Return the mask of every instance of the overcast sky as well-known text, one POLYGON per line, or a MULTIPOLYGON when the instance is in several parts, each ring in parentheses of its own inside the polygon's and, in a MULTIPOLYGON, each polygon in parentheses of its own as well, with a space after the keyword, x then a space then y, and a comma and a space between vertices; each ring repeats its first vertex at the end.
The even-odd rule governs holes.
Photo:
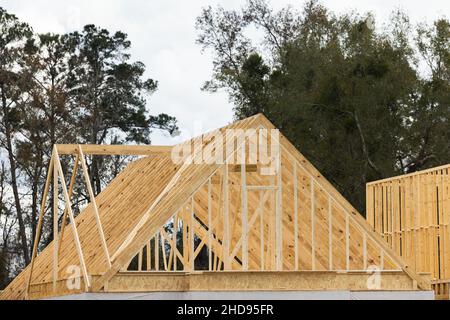
MULTIPOLYGON (((147 76, 159 81, 159 89, 149 100, 149 109, 152 114, 164 112, 177 117, 180 127, 183 131, 194 132, 194 126, 201 127, 202 131, 207 131, 224 125, 232 121, 232 107, 225 92, 211 94, 200 90, 201 84, 210 78, 212 66, 210 53, 201 54, 199 46, 195 44, 196 32, 194 27, 195 19, 203 6, 220 4, 227 9, 237 9, 245 4, 245 0, 210 1, 202 0, 151 0, 72 0, 68 1, 54 0, 0 0, 0 5, 32 26, 36 32, 49 32, 62 33, 79 29, 86 24, 94 24, 106 28, 112 32, 120 30, 128 34, 132 43, 131 50, 132 59, 144 62, 147 68, 147 76)), ((374 12, 377 22, 386 20, 393 9, 401 8, 409 14, 413 22, 430 21, 443 16, 450 17, 450 1, 446 0, 332 0, 323 0, 322 3, 335 12, 342 12, 354 9, 361 13, 374 12)), ((270 0, 273 8, 278 9, 288 4, 300 9, 305 1, 270 0)), ((153 144, 171 144, 176 141, 159 133, 152 135, 153 144)))

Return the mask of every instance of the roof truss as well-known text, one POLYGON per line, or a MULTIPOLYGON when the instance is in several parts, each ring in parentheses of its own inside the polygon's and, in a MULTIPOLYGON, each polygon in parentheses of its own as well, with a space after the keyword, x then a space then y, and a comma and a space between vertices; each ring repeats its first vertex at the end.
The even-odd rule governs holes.
MULTIPOLYGON (((226 150, 224 164, 194 164, 188 161, 176 166, 170 158, 171 147, 66 145, 55 145, 41 208, 40 227, 52 176, 55 190, 59 180, 64 199, 61 231, 54 220, 55 240, 38 257, 34 248, 32 262, 1 295, 17 299, 27 294, 30 284, 52 282, 53 294, 58 294, 58 283, 67 278, 66 268, 75 265, 80 266, 85 290, 96 292, 104 289, 116 274, 129 269, 130 261, 137 259, 137 270, 182 271, 192 272, 199 269, 196 259, 202 251, 208 254, 207 271, 283 271, 366 271, 375 266, 380 270, 402 270, 422 289, 429 288, 429 283, 416 274, 402 261, 370 227, 362 217, 306 159, 280 134, 281 151, 277 160, 282 168, 272 175, 262 175, 260 164, 235 166, 229 160, 241 151, 244 158, 248 140, 244 139, 233 151, 226 150), (94 198, 84 158, 86 154, 97 155, 143 155, 147 156, 129 164, 101 194, 94 198), (71 208, 71 196, 79 161, 92 202, 74 219, 71 208), (76 160, 68 188, 59 161, 59 154, 74 155, 76 160), (67 216, 69 220, 70 232, 65 232, 67 216)), ((257 115, 215 131, 228 137, 229 129, 275 129, 263 115, 257 115)), ((189 143, 202 145, 187 160, 193 160, 207 147, 212 144, 211 140, 202 141, 205 135, 194 139, 189 143)), ((53 203, 56 210, 61 209, 59 203, 53 203)))

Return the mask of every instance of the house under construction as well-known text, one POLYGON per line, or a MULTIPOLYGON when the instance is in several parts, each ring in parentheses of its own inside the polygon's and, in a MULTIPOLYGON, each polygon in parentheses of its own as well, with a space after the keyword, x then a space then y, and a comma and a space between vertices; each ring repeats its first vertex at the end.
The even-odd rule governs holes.
POLYGON ((285 137, 268 134, 276 128, 260 113, 177 146, 55 145, 44 190, 37 235, 38 240, 46 207, 52 206, 59 215, 54 215, 54 240, 38 254, 36 240, 31 262, 0 295, 0 299, 34 299, 66 296, 88 298, 128 297, 137 293, 146 298, 206 297, 213 298, 278 298, 409 298, 426 299, 433 298, 429 278, 415 273, 390 246, 285 137), (135 155, 141 157, 130 163, 97 197, 93 194, 85 158, 91 155, 135 155), (83 176, 90 202, 75 218, 71 203, 77 172, 83 176), (253 146, 251 132, 268 139, 267 152, 273 151, 269 164, 251 158, 253 146), (223 162, 195 161, 206 151, 223 153, 223 162), (181 150, 186 146, 192 146, 194 151, 180 162, 174 161, 174 148, 181 150), (64 156, 74 157, 74 168, 64 172, 59 159, 64 156), (48 196, 52 188, 58 195, 52 202, 48 196), (234 149, 225 147, 232 138, 234 149))
POLYGON ((419 272, 430 274, 432 285, 436 294, 436 298, 449 300, 450 271, 450 165, 442 166, 395 177, 372 182, 367 185, 367 220, 374 230, 382 236, 388 245, 412 267, 419 272))

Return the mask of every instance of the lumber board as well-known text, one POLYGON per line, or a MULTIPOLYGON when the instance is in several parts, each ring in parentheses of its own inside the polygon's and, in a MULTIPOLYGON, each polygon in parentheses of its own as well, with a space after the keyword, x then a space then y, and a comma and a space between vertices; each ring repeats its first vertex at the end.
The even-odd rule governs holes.
POLYGON ((133 155, 140 156, 145 155, 149 156, 154 155, 159 155, 163 153, 170 154, 172 146, 139 145, 103 145, 81 144, 56 144, 56 147, 60 155, 77 155, 80 146, 84 154, 89 155, 133 155))

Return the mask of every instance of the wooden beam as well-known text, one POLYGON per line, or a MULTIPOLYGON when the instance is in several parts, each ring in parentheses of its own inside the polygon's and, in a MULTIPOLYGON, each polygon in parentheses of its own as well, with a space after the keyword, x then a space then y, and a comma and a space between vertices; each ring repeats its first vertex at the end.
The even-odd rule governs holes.
POLYGON ((143 258, 142 254, 143 254, 142 248, 140 251, 139 249, 138 258, 138 271, 142 271, 143 258))
MULTIPOLYGON (((165 271, 169 270, 168 269, 167 258, 165 247, 165 239, 164 237, 160 237, 161 244, 161 248, 163 261, 163 266, 165 271)), ((164 225, 161 229, 162 230, 164 229, 164 225)))
MULTIPOLYGON (((248 224, 248 207, 246 175, 246 166, 241 164, 241 207, 242 213, 241 217, 242 229, 242 239, 243 237, 242 246, 242 266, 243 270, 248 270, 248 235, 249 231, 248 224)), ((241 151, 242 152, 241 159, 243 161, 245 161, 245 143, 243 143, 241 151)))
POLYGON ((294 260, 294 269, 297 270, 299 269, 299 253, 298 236, 299 232, 298 213, 298 187, 297 166, 294 160, 293 163, 293 172, 294 170, 293 179, 293 184, 294 200, 293 198, 294 204, 294 260))
POLYGON ((433 172, 437 170, 450 169, 450 164, 445 164, 447 165, 444 165, 432 168, 419 171, 416 171, 408 174, 400 175, 392 177, 374 181, 367 183, 368 186, 378 184, 385 182, 390 182, 393 180, 402 179, 414 176, 421 175, 425 175, 429 173, 433 172))
POLYGON ((211 271, 212 269, 212 218, 212 189, 211 178, 209 178, 208 181, 208 270, 211 271))
MULTIPOLYGON (((58 279, 58 260, 59 262, 58 255, 58 228, 58 214, 59 208, 58 175, 58 171, 53 169, 53 289, 56 293, 56 286, 58 279)), ((62 183, 65 183, 63 174, 61 174, 62 183)), ((54 155, 59 162, 59 158, 57 154, 54 155)))
POLYGON ((191 199, 191 203, 189 215, 189 270, 192 271, 195 269, 195 265, 194 246, 194 233, 195 235, 194 228, 194 198, 192 195, 191 199))
POLYGON ((151 250, 150 241, 148 241, 146 245, 146 269, 147 271, 151 270, 151 250))
POLYGON ((45 210, 45 206, 52 177, 52 173, 54 169, 54 155, 53 153, 50 159, 48 171, 43 193, 40 209, 38 223, 36 230, 35 239, 34 238, 33 248, 30 266, 29 267, 29 271, 27 280, 26 284, 25 297, 27 300, 29 291, 35 260, 37 254, 38 244, 40 238, 43 221, 45 210))
MULTIPOLYGON (((269 205, 270 211, 268 215, 269 220, 267 224, 268 228, 267 251, 267 265, 266 270, 270 270, 272 271, 276 270, 276 229, 276 191, 272 193, 269 199, 269 205)), ((276 185, 276 180, 275 176, 271 176, 270 179, 272 184, 276 185)))
POLYGON ((329 252, 328 251, 329 258, 329 271, 333 270, 333 223, 332 204, 332 200, 331 196, 328 196, 328 238, 329 252))
POLYGON ((223 212, 224 212, 223 235, 223 254, 224 270, 231 270, 230 257, 230 230, 229 207, 229 200, 228 189, 229 185, 228 176, 228 165, 224 165, 224 173, 223 194, 224 208, 223 212))
MULTIPOLYGON (((81 145, 78 145, 79 159, 80 157, 83 172, 91 203, 93 210, 92 210, 94 215, 97 226, 100 238, 101 244, 108 268, 112 267, 111 266, 111 260, 106 241, 99 213, 95 195, 92 188, 88 171, 87 165, 85 161, 84 154, 81 145)), ((142 249, 140 252, 142 253, 142 249)))
POLYGON ((168 241, 170 248, 168 266, 168 270, 172 270, 172 266, 173 264, 176 265, 176 261, 177 258, 174 252, 174 251, 176 244, 176 225, 178 225, 177 216, 178 218, 178 213, 175 213, 175 214, 173 218, 173 223, 172 234, 169 241, 168 239, 168 241), (175 263, 172 262, 174 262, 175 260, 175 263))
POLYGON ((159 248, 159 232, 155 234, 154 241, 155 259, 155 270, 158 271, 160 270, 160 265, 159 248))
MULTIPOLYGON (((70 197, 69 197, 66 185, 63 178, 61 180, 62 190, 66 201, 66 205, 68 212, 70 220, 70 224, 72 228, 72 233, 74 237, 75 244, 77 252, 79 257, 80 265, 85 285, 87 289, 90 287, 90 281, 88 275, 86 266, 77 229, 75 219, 72 211, 70 197)), ((59 160, 59 156, 56 147, 54 147, 54 154, 55 166, 60 176, 64 177, 64 175, 61 164, 59 160)))
POLYGON ((349 224, 349 216, 348 212, 345 212, 345 242, 346 248, 345 246, 346 258, 346 269, 347 271, 350 270, 350 243, 349 224))
MULTIPOLYGON (((69 189, 68 194, 69 192, 69 197, 72 198, 73 189, 76 181, 76 177, 78 168, 79 158, 79 154, 77 154, 75 158, 73 172, 72 170, 72 175, 70 180, 69 189)), ((62 219, 61 230, 59 238, 60 239, 58 247, 58 255, 59 255, 61 251, 62 241, 64 234, 67 221, 67 207, 65 207, 63 213, 62 219)))
POLYGON ((364 232, 363 234, 363 269, 366 270, 367 270, 368 266, 367 247, 367 236, 364 232))
POLYGON ((163 153, 170 153, 172 149, 172 146, 165 146, 143 145, 98 145, 86 144, 82 145, 78 144, 55 144, 59 154, 64 155, 75 155, 79 152, 78 146, 81 146, 83 153, 87 155, 130 155, 141 156, 148 155, 146 156, 157 155, 163 153))
POLYGON ((259 203, 258 207, 260 211, 260 269, 264 271, 265 250, 264 235, 265 237, 264 228, 264 210, 263 191, 259 191, 259 203))
POLYGON ((275 245, 276 255, 276 270, 281 271, 283 268, 283 254, 282 250, 283 242, 283 236, 282 213, 282 171, 281 158, 281 154, 279 154, 277 164, 278 165, 277 172, 277 188, 275 200, 275 213, 276 225, 275 227, 276 233, 275 237, 276 241, 275 245))
POLYGON ((311 216, 311 267, 312 271, 316 271, 316 249, 315 222, 315 197, 314 184, 314 180, 312 176, 311 175, 310 182, 310 190, 311 216))
MULTIPOLYGON (((183 270, 187 270, 189 263, 189 259, 188 240, 189 242, 188 235, 188 229, 187 227, 188 223, 188 219, 185 214, 182 217, 182 238, 183 258, 183 270)), ((185 211, 185 208, 182 208, 183 212, 185 211)))

